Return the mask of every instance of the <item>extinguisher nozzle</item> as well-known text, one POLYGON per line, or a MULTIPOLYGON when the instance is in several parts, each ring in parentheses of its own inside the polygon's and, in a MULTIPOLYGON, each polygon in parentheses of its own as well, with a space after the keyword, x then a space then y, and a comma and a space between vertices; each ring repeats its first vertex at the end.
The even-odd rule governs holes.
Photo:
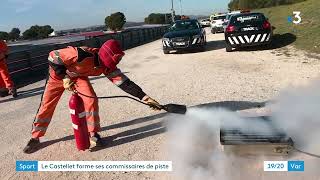
POLYGON ((170 113, 181 114, 186 114, 187 110, 187 107, 185 105, 171 104, 166 104, 168 105, 163 105, 163 110, 164 110, 170 113))

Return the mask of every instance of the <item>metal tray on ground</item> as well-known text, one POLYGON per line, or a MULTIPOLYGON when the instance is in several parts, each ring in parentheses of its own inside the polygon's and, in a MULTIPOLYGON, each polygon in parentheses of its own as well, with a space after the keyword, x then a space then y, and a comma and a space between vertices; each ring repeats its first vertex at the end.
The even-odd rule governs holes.
POLYGON ((220 144, 226 146, 222 148, 226 149, 228 145, 227 149, 232 149, 232 151, 241 152, 247 152, 251 151, 255 152, 272 151, 274 152, 272 153, 287 154, 292 150, 293 142, 291 138, 280 128, 275 126, 271 119, 268 117, 265 116, 261 117, 249 117, 244 120, 249 122, 243 123, 241 128, 231 127, 226 126, 222 125, 220 129, 220 144), (266 130, 262 132, 256 131, 250 125, 254 121, 259 122, 266 130))

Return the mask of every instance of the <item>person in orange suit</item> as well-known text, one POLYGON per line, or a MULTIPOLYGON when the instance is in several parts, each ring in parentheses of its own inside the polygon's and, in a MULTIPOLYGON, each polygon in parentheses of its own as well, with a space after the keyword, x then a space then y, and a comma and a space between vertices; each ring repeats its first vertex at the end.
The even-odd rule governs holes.
POLYGON ((0 40, 0 92, 1 92, 0 96, 2 96, 2 97, 7 95, 10 94, 14 97, 17 97, 17 94, 16 89, 12 80, 10 76, 6 62, 7 56, 8 58, 8 51, 9 51, 8 47, 4 41, 2 40, 0 40))
MULTIPOLYGON (((49 53, 49 77, 43 96, 42 102, 33 124, 32 137, 23 151, 26 153, 30 153, 35 152, 40 143, 39 138, 45 135, 49 124, 52 118, 55 109, 59 100, 65 89, 72 91, 75 90, 89 96, 96 96, 93 88, 89 80, 88 76, 99 76, 103 74, 112 82, 124 91, 131 95, 136 97, 148 104, 155 109, 162 109, 159 103, 144 93, 142 89, 132 81, 117 68, 117 65, 125 54, 122 50, 117 40, 109 40, 104 43, 100 49, 85 47, 69 47, 62 49, 53 51, 49 53)), ((79 94, 84 101, 88 130, 90 134, 90 142, 94 145, 99 146, 103 144, 100 136, 98 133, 100 130, 100 123, 98 101, 96 98, 89 98, 79 94)))

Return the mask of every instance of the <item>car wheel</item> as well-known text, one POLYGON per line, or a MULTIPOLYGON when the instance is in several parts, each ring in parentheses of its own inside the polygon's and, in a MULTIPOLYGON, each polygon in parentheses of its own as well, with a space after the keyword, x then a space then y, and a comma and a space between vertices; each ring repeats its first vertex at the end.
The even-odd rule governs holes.
POLYGON ((165 54, 169 54, 171 52, 167 50, 163 50, 164 55, 165 54))
POLYGON ((273 41, 269 42, 269 43, 265 45, 265 49, 266 49, 268 50, 273 49, 274 45, 272 42, 273 41))
POLYGON ((226 44, 226 52, 232 52, 232 46, 227 43, 226 44))
POLYGON ((206 50, 206 46, 204 45, 202 45, 199 50, 201 52, 205 52, 206 50))

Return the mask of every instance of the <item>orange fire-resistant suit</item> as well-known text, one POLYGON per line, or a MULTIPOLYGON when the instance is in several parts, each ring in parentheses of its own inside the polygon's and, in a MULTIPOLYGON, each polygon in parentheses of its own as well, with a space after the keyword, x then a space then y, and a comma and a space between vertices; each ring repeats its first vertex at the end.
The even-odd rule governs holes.
MULTIPOLYGON (((75 83, 74 87, 77 91, 90 96, 96 96, 93 88, 89 81, 88 76, 99 76, 103 74, 112 82, 126 92, 142 100, 146 95, 138 85, 128 79, 115 65, 112 68, 106 67, 101 62, 100 58, 104 56, 112 56, 116 55, 121 56, 119 61, 124 54, 122 51, 117 52, 111 47, 104 47, 106 53, 100 54, 99 49, 95 48, 81 47, 70 47, 50 52, 48 57, 49 63, 49 78, 44 93, 42 102, 35 120, 33 124, 32 137, 37 138, 44 136, 45 133, 52 118, 54 111, 59 100, 64 91, 63 82, 63 78, 68 77, 75 83)), ((89 133, 99 132, 100 128, 100 122, 99 115, 98 100, 86 97, 80 95, 84 102, 88 128, 89 133)))
POLYGON ((5 42, 1 40, 0 41, 0 90, 3 90, 8 89, 9 91, 13 89, 14 88, 14 84, 12 80, 11 79, 6 62, 7 57, 8 53, 8 48, 5 42))

